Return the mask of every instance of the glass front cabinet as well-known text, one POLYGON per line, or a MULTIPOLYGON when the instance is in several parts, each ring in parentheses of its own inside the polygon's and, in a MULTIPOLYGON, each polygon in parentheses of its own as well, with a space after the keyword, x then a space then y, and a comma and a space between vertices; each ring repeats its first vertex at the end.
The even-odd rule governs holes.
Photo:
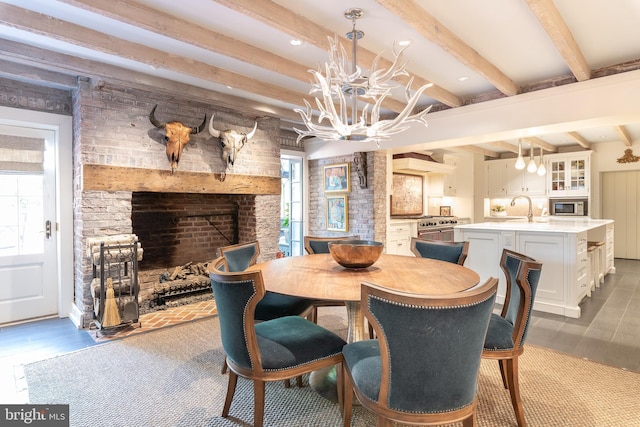
POLYGON ((548 181, 547 195, 550 197, 559 196, 589 196, 590 188, 590 165, 591 151, 588 152, 552 154, 546 156, 547 165, 548 181))

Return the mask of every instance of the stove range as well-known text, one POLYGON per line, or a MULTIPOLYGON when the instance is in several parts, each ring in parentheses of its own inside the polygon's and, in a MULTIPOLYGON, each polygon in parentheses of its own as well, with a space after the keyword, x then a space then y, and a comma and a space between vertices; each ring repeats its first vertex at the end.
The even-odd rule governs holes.
POLYGON ((418 223, 418 231, 425 230, 429 230, 453 228, 458 222, 458 217, 454 216, 424 216, 417 219, 418 223))

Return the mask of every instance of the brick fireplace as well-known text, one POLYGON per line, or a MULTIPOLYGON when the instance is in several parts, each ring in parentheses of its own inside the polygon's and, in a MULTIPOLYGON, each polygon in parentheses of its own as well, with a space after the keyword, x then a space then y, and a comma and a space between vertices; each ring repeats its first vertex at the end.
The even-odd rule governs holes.
POLYGON ((184 99, 168 99, 146 91, 81 82, 79 90, 74 96, 74 283, 74 302, 80 314, 82 327, 88 327, 93 319, 93 302, 90 289, 93 273, 91 262, 85 255, 87 238, 130 233, 137 234, 144 252, 138 267, 143 276, 147 270, 155 277, 159 269, 165 271, 190 262, 198 263, 213 260, 216 248, 237 237, 238 241, 260 240, 261 260, 275 258, 278 248, 280 205, 280 119, 268 117, 245 117, 236 112, 184 99), (220 127, 247 131, 258 121, 256 136, 239 152, 233 169, 226 174, 219 143, 205 132, 193 136, 183 152, 178 170, 173 175, 166 157, 163 138, 149 121, 148 116, 155 103, 159 105, 156 114, 166 120, 179 120, 188 125, 214 113, 220 127), (237 208, 237 229, 233 230, 230 218, 220 214, 237 208))

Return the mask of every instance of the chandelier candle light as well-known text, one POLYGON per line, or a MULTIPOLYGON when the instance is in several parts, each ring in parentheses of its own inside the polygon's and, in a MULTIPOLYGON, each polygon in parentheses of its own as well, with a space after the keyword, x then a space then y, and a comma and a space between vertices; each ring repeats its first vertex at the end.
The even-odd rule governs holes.
POLYGON ((411 97, 410 90, 413 80, 412 76, 405 89, 406 106, 394 119, 380 120, 380 111, 383 100, 390 95, 392 89, 399 86, 393 79, 399 76, 409 76, 405 69, 406 64, 401 63, 402 55, 407 46, 401 47, 394 55, 394 61, 389 69, 377 69, 377 62, 381 57, 381 53, 376 57, 371 67, 369 76, 363 75, 363 71, 357 64, 357 40, 364 36, 364 32, 356 30, 356 20, 364 16, 361 8, 351 8, 345 11, 344 16, 352 21, 353 28, 346 36, 352 43, 352 53, 351 72, 347 71, 348 58, 344 47, 339 44, 337 36, 333 38, 329 37, 329 52, 330 61, 325 64, 325 71, 308 70, 313 74, 315 80, 309 94, 321 93, 321 97, 315 97, 317 108, 320 112, 316 123, 313 119, 311 106, 305 99, 306 111, 296 108, 308 130, 293 129, 298 133, 297 143, 306 137, 315 137, 325 140, 375 141, 378 145, 381 140, 388 140, 393 135, 407 130, 410 123, 422 123, 426 128, 427 124, 425 116, 432 106, 412 115, 420 95, 433 84, 422 85, 411 97), (373 104, 370 114, 366 105, 362 110, 358 119, 358 97, 370 99, 373 104), (349 95, 351 102, 351 120, 349 120, 345 95, 349 95), (331 126, 321 124, 326 118, 331 126), (338 104, 338 110, 334 102, 338 104))

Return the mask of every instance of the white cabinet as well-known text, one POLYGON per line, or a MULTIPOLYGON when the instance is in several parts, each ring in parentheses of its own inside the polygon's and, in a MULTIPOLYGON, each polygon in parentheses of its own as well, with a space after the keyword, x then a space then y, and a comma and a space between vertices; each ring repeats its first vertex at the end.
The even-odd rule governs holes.
POLYGON ((487 197, 503 197, 507 195, 507 162, 503 160, 494 160, 485 162, 486 166, 487 188, 487 197))
POLYGON ((552 154, 546 156, 547 168, 547 195, 550 197, 563 196, 561 197, 574 196, 584 196, 588 197, 590 192, 590 167, 591 151, 567 154, 552 154))
POLYGON ((605 255, 606 259, 605 264, 604 274, 615 273, 614 258, 614 222, 606 225, 606 232, 605 249, 606 253, 605 255))
POLYGON ((544 196, 546 193, 546 177, 537 175, 537 173, 530 173, 525 170, 519 170, 515 168, 515 159, 504 159, 502 160, 493 160, 485 162, 486 166, 487 186, 487 197, 499 197, 523 195, 524 194, 532 196, 544 196))
POLYGON ((507 168, 507 175, 508 179, 507 186, 507 194, 512 196, 525 194, 531 196, 544 196, 546 191, 546 177, 538 175, 537 173, 531 173, 526 170, 527 169, 519 170, 512 166, 507 168))
POLYGON ((412 220, 405 222, 393 222, 390 226, 388 232, 386 250, 386 254, 399 255, 414 256, 410 249, 411 237, 417 237, 417 220, 412 220))

